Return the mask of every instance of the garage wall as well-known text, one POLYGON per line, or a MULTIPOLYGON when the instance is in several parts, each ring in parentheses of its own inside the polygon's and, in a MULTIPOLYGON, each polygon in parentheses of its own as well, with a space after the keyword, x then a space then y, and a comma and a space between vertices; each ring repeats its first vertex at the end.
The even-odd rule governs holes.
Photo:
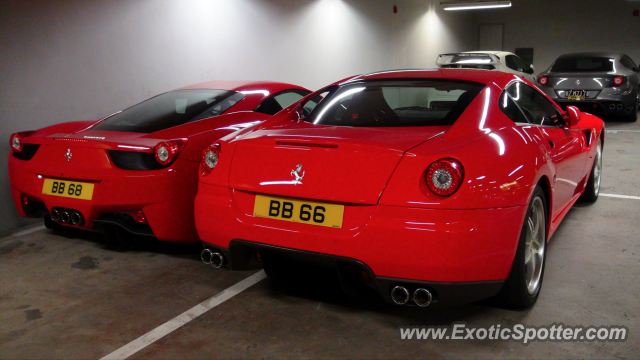
POLYGON ((53 1, 1 0, 0 8, 0 235, 33 221, 19 218, 11 200, 6 163, 10 151, 7 143, 11 133, 74 120, 98 119, 162 92, 185 85, 212 80, 239 79, 275 80, 295 83, 314 89, 351 75, 384 69, 433 66, 438 53, 472 48, 474 39, 473 14, 444 14, 437 0, 135 0, 128 1, 98 0, 59 0, 53 1), (399 7, 398 15, 393 13, 393 4, 399 7))
POLYGON ((634 0, 512 0, 513 8, 507 9, 477 11, 475 20, 477 27, 481 24, 504 23, 504 51, 513 51, 520 47, 534 47, 534 64, 537 74, 548 68, 557 57, 565 53, 589 51, 610 51, 627 53, 636 63, 640 63, 640 17, 633 17, 633 9, 640 9, 640 1, 634 0))

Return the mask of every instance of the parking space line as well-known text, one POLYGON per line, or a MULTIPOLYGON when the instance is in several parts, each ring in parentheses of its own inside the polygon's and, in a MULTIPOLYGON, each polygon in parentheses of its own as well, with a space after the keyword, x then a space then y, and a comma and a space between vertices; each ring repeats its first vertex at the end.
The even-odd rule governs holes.
POLYGON ((45 229, 45 225, 40 225, 42 226, 37 226, 29 229, 14 233, 0 239, 0 241, 23 236, 31 233, 45 229))
POLYGON ((600 193, 600 196, 616 198, 629 199, 640 200, 640 197, 638 196, 619 195, 614 194, 610 194, 600 193))
POLYGON ((625 130, 621 129, 619 130, 606 130, 606 133, 609 134, 615 134, 619 132, 634 132, 639 133, 640 131, 640 130, 625 130))
POLYGON ((226 301, 264 279, 266 276, 265 272, 262 270, 228 288, 188 310, 173 319, 143 335, 113 352, 103 357, 101 360, 121 359, 125 359, 193 320, 198 317, 226 301))

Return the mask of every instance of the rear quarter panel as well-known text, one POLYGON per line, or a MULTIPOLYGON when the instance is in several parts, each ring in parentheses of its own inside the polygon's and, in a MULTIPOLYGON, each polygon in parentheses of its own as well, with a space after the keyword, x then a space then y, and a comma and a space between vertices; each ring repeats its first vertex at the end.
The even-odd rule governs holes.
POLYGON ((553 169, 541 144, 541 137, 537 128, 528 126, 518 126, 496 106, 503 89, 494 84, 490 84, 477 97, 446 134, 426 142, 412 149, 406 153, 395 171, 382 195, 380 204, 389 205, 445 209, 468 209, 495 208, 527 205, 532 192, 540 178, 544 176, 552 176, 553 169), (463 183, 455 193, 447 198, 433 194, 427 187, 425 174, 429 166, 436 161, 445 158, 452 158, 457 160, 463 165, 464 171, 463 183))

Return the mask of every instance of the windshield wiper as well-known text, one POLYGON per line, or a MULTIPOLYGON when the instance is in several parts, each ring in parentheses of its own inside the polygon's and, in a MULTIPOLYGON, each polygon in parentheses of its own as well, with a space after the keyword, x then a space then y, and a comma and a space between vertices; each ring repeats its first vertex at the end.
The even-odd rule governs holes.
POLYGON ((397 110, 430 110, 432 109, 428 107, 416 106, 409 106, 407 107, 401 107, 393 109, 394 111, 397 110))

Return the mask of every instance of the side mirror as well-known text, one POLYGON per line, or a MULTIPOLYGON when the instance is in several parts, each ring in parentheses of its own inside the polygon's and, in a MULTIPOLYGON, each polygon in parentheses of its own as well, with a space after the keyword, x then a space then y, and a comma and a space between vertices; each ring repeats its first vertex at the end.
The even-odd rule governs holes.
POLYGON ((567 106, 566 111, 570 127, 574 127, 578 125, 581 119, 581 112, 577 107, 573 106, 567 106))

